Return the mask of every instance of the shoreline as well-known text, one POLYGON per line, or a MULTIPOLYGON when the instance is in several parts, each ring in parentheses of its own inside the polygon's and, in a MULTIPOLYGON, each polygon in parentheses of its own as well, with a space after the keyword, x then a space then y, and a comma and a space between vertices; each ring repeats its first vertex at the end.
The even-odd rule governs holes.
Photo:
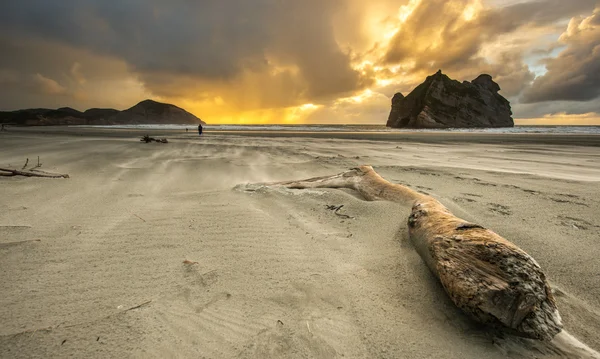
MULTIPOLYGON (((303 138, 326 139, 382 141, 395 142, 421 142, 446 144, 454 144, 462 142, 486 144, 538 144, 568 146, 577 146, 600 147, 600 134, 566 134, 544 133, 503 133, 437 132, 378 132, 308 131, 293 131, 289 130, 279 131, 245 130, 204 130, 203 136, 235 136, 273 138, 303 138)), ((154 136, 181 138, 199 138, 193 130, 186 132, 179 130, 151 129, 134 129, 46 126, 44 127, 13 127, 9 129, 11 133, 85 136, 98 137, 124 137, 141 136, 145 134, 151 134, 154 136)))

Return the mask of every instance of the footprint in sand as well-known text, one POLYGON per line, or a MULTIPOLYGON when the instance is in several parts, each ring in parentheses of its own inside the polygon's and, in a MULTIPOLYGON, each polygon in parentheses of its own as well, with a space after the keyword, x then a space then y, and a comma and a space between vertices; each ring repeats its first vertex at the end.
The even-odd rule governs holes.
POLYGON ((496 213, 507 216, 512 214, 512 212, 510 209, 510 207, 503 205, 495 203, 488 203, 489 207, 489 210, 495 213, 496 213))
POLYGON ((184 277, 189 284, 195 286, 205 287, 210 285, 216 283, 218 279, 218 275, 217 270, 211 270, 203 272, 201 271, 197 262, 193 262, 186 260, 183 263, 183 273, 184 277))
POLYGON ((586 203, 573 201, 566 199, 558 198, 554 197, 550 197, 549 199, 557 203, 566 203, 578 205, 589 207, 586 203))
POLYGON ((337 351, 323 339, 309 332, 304 332, 290 327, 283 322, 278 320, 273 326, 258 333, 239 355, 240 358, 276 358, 287 357, 291 355, 295 357, 326 358, 334 358, 338 356, 337 351))
POLYGON ((429 191, 433 191, 433 188, 422 186, 416 186, 418 189, 423 190, 429 191))
POLYGON ((597 226, 585 220, 573 217, 565 216, 559 216, 557 217, 559 220, 561 225, 568 228, 579 230, 588 230, 591 228, 600 228, 600 226, 597 226))
POLYGON ((482 186, 495 187, 497 187, 497 184, 492 183, 483 181, 478 178, 472 178, 472 179, 474 182, 475 183, 482 186))
POLYGON ((453 197, 453 200, 458 203, 472 203, 477 202, 476 200, 466 197, 453 197))

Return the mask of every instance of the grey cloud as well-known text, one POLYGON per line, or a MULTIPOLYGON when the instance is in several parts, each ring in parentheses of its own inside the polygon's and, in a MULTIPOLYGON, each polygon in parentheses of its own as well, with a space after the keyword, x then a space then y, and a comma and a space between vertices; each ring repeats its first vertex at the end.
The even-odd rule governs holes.
MULTIPOLYGON (((218 1, 191 2, 175 1, 165 6, 158 1, 119 1, 67 0, 56 2, 41 0, 33 0, 24 2, 6 2, 0 14, 1 26, 14 29, 18 32, 54 41, 61 41, 76 47, 81 47, 125 59, 135 68, 144 71, 157 71, 168 70, 182 74, 196 74, 202 76, 228 77, 235 73, 238 59, 261 55, 262 48, 260 28, 236 19, 237 14, 255 9, 242 0, 230 19, 218 1)), ((259 22, 265 19, 255 18, 259 22)))
POLYGON ((0 7, 0 30, 8 31, 19 37, 23 34, 48 40, 63 42, 75 47, 83 48, 124 60, 150 90, 161 96, 165 79, 170 75, 175 79, 187 77, 195 81, 232 81, 247 71, 263 74, 267 77, 277 71, 280 64, 293 64, 297 70, 284 70, 294 74, 294 87, 303 87, 305 98, 329 97, 356 90, 369 83, 350 67, 350 56, 339 49, 331 25, 331 19, 336 10, 345 4, 331 0, 322 1, 314 0, 301 1, 285 0, 207 0, 194 2, 181 0, 167 2, 155 0, 132 0, 128 1, 106 0, 64 0, 53 2, 42 0, 31 0, 22 2, 4 2, 0 7), (159 84, 152 82, 160 76, 159 84))
POLYGON ((563 100, 572 101, 588 101, 597 99, 600 95, 600 7, 591 16, 586 19, 573 20, 562 39, 568 46, 555 58, 548 58, 544 60, 547 70, 543 76, 536 78, 531 87, 524 93, 523 102, 528 103, 563 100))
POLYGON ((596 113, 600 114, 600 102, 596 101, 583 102, 563 101, 542 102, 536 103, 519 103, 517 99, 510 99, 513 112, 518 115, 514 117, 523 118, 540 118, 547 114, 565 113, 569 115, 575 114, 596 113))
POLYGON ((597 0, 540 0, 538 1, 521 2, 500 8, 487 10, 480 19, 480 23, 486 30, 501 33, 513 31, 522 26, 528 24, 537 26, 549 24, 558 20, 567 19, 585 13, 591 12, 597 4, 597 0))
POLYGON ((12 110, 29 107, 57 107, 68 106, 82 110, 92 107, 113 107, 121 109, 128 107, 148 96, 139 85, 135 89, 135 78, 131 76, 124 62, 110 57, 97 55, 86 50, 51 41, 19 37, 9 37, 0 32, 0 48, 3 53, 0 59, 0 110, 12 110), (63 96, 51 96, 42 93, 39 86, 34 86, 36 74, 52 79, 65 89, 63 96))
MULTIPOLYGON (((528 66, 522 60, 522 55, 517 51, 509 51, 499 54, 497 63, 491 64, 481 64, 477 69, 484 73, 493 74, 494 81, 500 84, 501 89, 500 93, 506 97, 519 95, 523 90, 535 77, 534 73, 530 71, 528 66)), ((479 74, 472 73, 469 79, 473 79, 479 74)))
POLYGON ((14 71, 15 70, 1 69, 0 67, 0 85, 13 85, 19 81, 19 76, 18 72, 14 71))

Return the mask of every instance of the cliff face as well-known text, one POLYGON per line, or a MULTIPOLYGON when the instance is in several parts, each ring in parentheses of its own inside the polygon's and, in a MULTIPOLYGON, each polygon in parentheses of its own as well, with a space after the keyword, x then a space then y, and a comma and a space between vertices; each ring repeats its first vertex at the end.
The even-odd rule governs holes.
POLYGON ((479 76, 471 82, 465 81, 461 83, 446 76, 440 71, 429 77, 406 97, 399 93, 395 94, 392 100, 392 107, 386 126, 396 128, 425 128, 514 127, 510 102, 499 94, 500 87, 489 75, 483 74, 479 76))
POLYGON ((0 123, 6 123, 18 125, 110 125, 133 124, 191 124, 196 125, 200 123, 206 124, 195 116, 176 106, 149 100, 145 100, 126 110, 120 111, 113 109, 106 109, 94 108, 81 112, 71 108, 65 107, 57 109, 29 109, 6 112, 0 112, 0 123))

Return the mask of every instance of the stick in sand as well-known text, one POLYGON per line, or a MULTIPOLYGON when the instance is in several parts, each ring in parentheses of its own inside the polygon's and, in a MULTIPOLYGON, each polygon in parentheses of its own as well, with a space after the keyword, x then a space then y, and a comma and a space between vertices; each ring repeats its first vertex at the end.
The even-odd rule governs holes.
POLYGON ((17 176, 17 175, 29 177, 35 177, 58 178, 69 178, 69 174, 56 174, 45 172, 34 170, 28 171, 24 171, 5 168, 0 168, 0 176, 17 176))
POLYGON ((561 331, 562 324, 551 289, 538 263, 529 255, 512 243, 490 230, 454 216, 449 210, 433 197, 422 194, 402 185, 390 183, 375 172, 371 166, 362 166, 333 176, 317 177, 303 180, 269 183, 264 185, 299 189, 312 188, 348 188, 358 191, 367 201, 384 200, 412 204, 412 209, 408 221, 409 236, 417 251, 433 273, 439 280, 455 305, 477 321, 497 327, 520 336, 548 341, 561 331))

